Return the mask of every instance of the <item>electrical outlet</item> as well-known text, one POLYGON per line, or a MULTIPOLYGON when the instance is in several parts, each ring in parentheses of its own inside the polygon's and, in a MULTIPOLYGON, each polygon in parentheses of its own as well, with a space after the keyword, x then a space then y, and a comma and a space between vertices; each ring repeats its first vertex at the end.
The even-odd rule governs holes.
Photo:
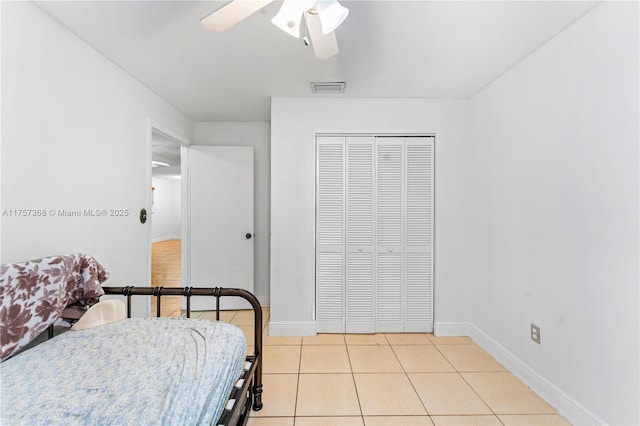
POLYGON ((530 332, 531 336, 531 340, 539 344, 541 343, 540 327, 532 323, 531 324, 530 332))

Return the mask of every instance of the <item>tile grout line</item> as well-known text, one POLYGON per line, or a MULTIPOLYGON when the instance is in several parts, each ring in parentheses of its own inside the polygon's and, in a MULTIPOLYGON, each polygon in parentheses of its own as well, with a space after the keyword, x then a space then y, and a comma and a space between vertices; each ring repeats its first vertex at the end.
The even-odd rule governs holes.
POLYGON ((431 419, 431 415, 425 403, 420 396, 416 388, 404 366, 400 360, 397 353, 396 352, 393 345, 390 345, 393 353, 401 367, 404 375, 409 382, 415 394, 418 398, 431 422, 433 425, 433 420, 431 419))
POLYGON ((294 404, 293 417, 293 422, 294 426, 295 426, 296 422, 297 412, 297 405, 300 386, 301 366, 302 361, 303 341, 304 337, 300 340, 299 349, 300 347, 299 355, 298 370, 297 374, 296 387, 296 392, 294 404))
POLYGON ((501 424, 504 425, 502 421, 487 402, 482 398, 476 390, 466 379, 462 374, 462 373, 446 356, 435 343, 434 345, 438 351, 447 361, 454 369, 456 373, 463 381, 467 385, 486 407, 490 410, 494 417, 496 417, 501 424))
POLYGON ((364 425, 365 424, 364 419, 364 414, 362 409, 362 405, 359 394, 354 371, 353 372, 353 367, 349 350, 349 346, 346 341, 346 337, 343 336, 345 344, 345 350, 346 350, 349 363, 349 367, 351 371, 351 374, 355 392, 356 392, 356 397, 358 401, 358 405, 360 412, 360 416, 364 425))

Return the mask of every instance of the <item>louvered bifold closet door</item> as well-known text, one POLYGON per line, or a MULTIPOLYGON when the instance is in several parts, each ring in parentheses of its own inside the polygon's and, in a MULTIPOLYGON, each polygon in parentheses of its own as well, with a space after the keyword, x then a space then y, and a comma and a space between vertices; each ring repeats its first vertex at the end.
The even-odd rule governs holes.
POLYGON ((374 274, 374 254, 373 250, 374 240, 374 137, 346 137, 346 144, 347 161, 346 166, 346 230, 347 244, 346 257, 346 333, 375 333, 374 308, 375 279, 374 274))
POLYGON ((404 332, 433 332, 433 271, 432 267, 433 259, 433 179, 434 137, 417 137, 415 138, 406 138, 405 146, 406 162, 406 213, 405 236, 405 311, 404 332))
POLYGON ((394 138, 378 137, 376 141, 376 225, 377 237, 375 255, 376 253, 376 332, 394 332, 403 331, 404 308, 403 303, 405 299, 404 290, 403 250, 404 242, 404 138, 394 138))
POLYGON ((344 311, 345 264, 345 215, 344 211, 345 195, 345 168, 344 137, 317 137, 316 211, 316 319, 318 332, 339 333, 345 333, 344 311))

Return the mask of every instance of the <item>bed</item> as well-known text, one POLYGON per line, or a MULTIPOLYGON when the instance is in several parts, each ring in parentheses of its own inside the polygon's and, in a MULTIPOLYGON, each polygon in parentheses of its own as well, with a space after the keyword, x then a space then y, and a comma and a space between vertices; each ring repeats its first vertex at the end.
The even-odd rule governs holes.
MULTIPOLYGON (((22 278, 17 280, 14 265, 2 267, 2 287, 3 349, 8 346, 15 348, 20 335, 32 326, 42 332, 43 316, 39 317, 38 325, 13 327, 30 321, 4 321, 10 316, 19 316, 19 308, 37 311, 35 300, 54 294, 61 300, 60 305, 78 305, 78 294, 83 304, 87 295, 93 301, 84 319, 101 304, 95 302, 103 295, 124 295, 127 307, 126 318, 83 329, 68 331, 27 350, 22 347, 10 353, 3 351, 3 361, 0 366, 2 402, 0 424, 66 424, 171 425, 184 424, 245 425, 251 410, 262 409, 262 311, 256 297, 245 290, 223 288, 101 287, 99 291, 94 286, 107 278, 101 267, 83 257, 65 260, 72 270, 76 261, 94 267, 88 274, 81 266, 63 286, 44 272, 51 265, 60 265, 58 257, 37 260, 38 267, 20 265, 22 278), (223 322, 191 318, 190 301, 193 296, 211 297, 219 316, 219 301, 221 297, 241 297, 248 300, 254 310, 255 329, 252 354, 248 355, 246 338, 239 328, 223 322), (157 318, 131 318, 131 298, 141 296, 157 296, 157 318), (159 318, 162 296, 182 296, 186 298, 186 318, 159 318), (42 281, 35 286, 46 290, 38 292, 24 292, 26 276, 42 281), (69 287, 85 287, 81 281, 89 282, 86 295, 76 290, 73 297, 60 296, 69 287), (20 286, 20 298, 11 290, 20 286)), ((51 329, 67 308, 49 309, 51 304, 45 306, 54 313, 46 316, 45 327, 51 329)))

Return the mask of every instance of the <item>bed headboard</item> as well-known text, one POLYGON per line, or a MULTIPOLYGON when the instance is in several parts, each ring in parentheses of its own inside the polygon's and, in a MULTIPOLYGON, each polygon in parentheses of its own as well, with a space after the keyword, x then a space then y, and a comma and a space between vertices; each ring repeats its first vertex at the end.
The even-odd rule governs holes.
POLYGON ((83 307, 95 303, 104 293, 100 285, 108 278, 108 271, 93 257, 83 254, 66 254, 17 263, 2 264, 0 271, 0 322, 1 326, 0 353, 1 362, 28 344, 58 319, 65 308, 73 304, 83 307))

